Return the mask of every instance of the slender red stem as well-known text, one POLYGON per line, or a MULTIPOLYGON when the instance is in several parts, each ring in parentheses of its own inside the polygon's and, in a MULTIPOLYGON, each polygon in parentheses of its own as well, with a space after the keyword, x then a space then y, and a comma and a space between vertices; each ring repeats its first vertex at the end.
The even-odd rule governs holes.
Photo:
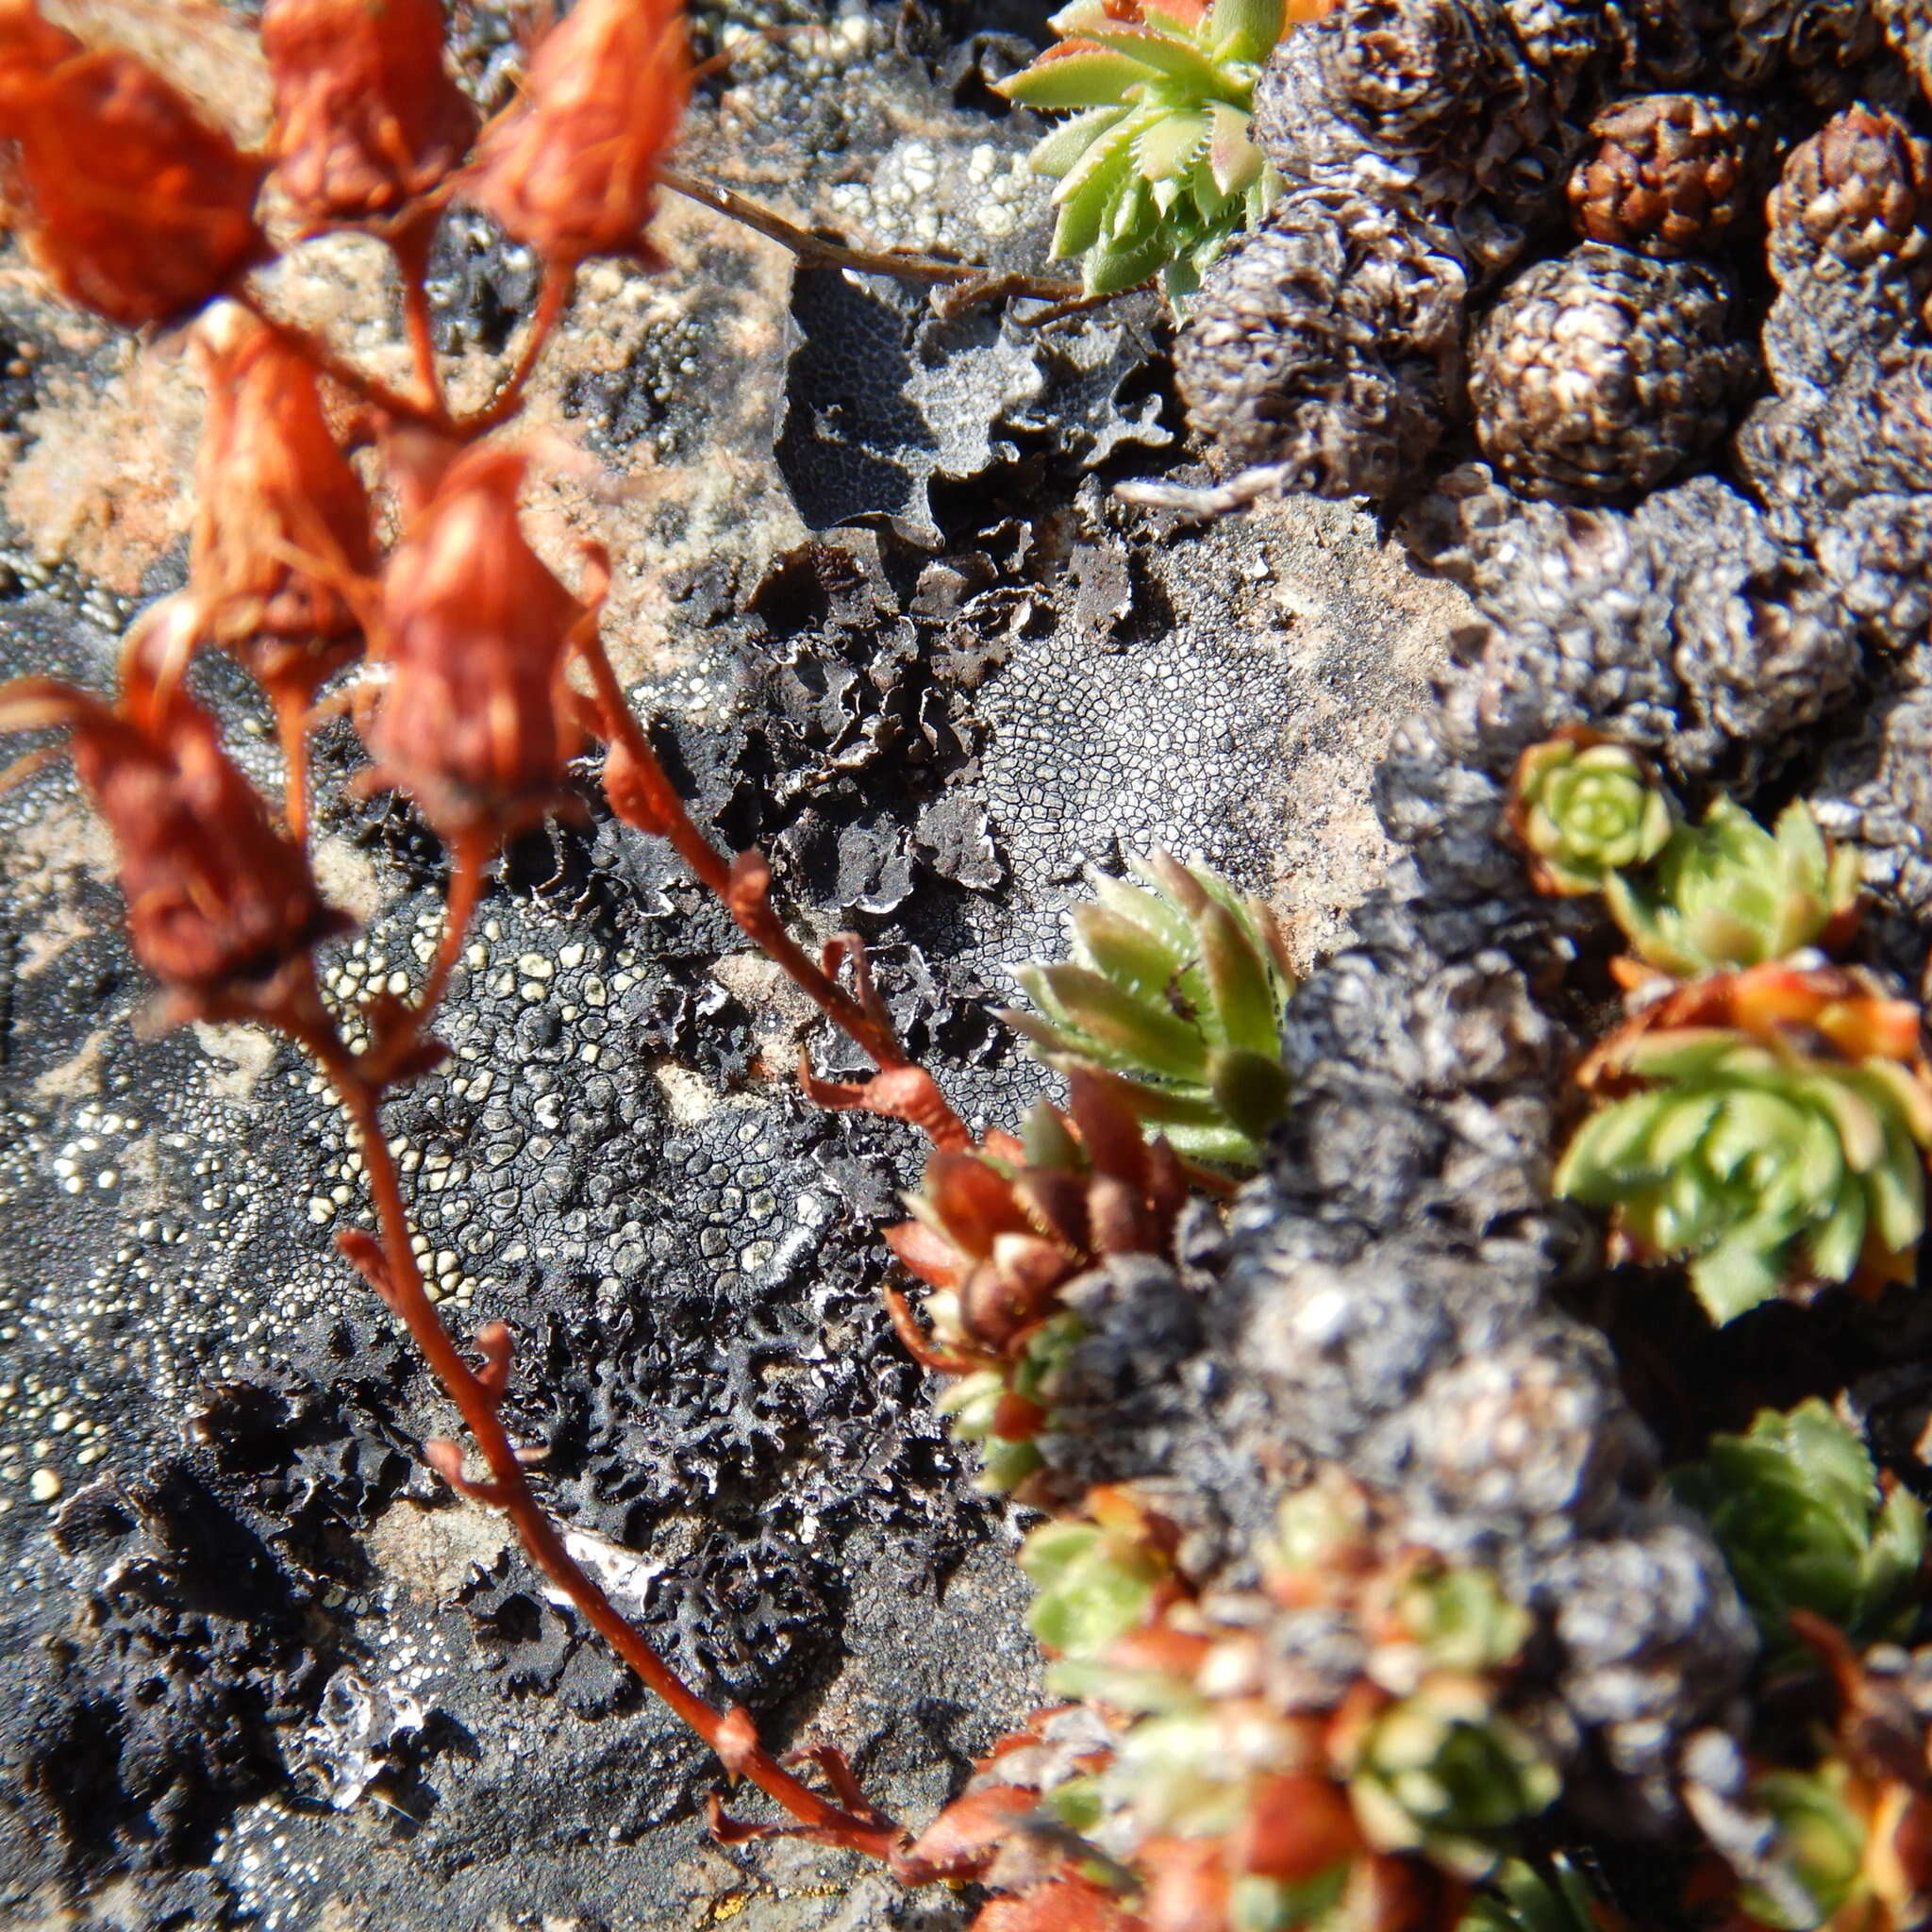
POLYGON ((411 1231, 399 1176, 380 1120, 381 1091, 364 1077, 317 998, 295 1001, 282 1025, 315 1056, 352 1120, 358 1139, 379 1228, 386 1300, 404 1324, 421 1355, 456 1405, 490 1473, 487 1499, 508 1515, 528 1557, 623 1658, 640 1679, 722 1757, 731 1774, 746 1777, 805 1826, 871 1857, 889 1861, 904 1835, 887 1820, 853 1816, 810 1788, 769 1755, 741 1708, 720 1713, 687 1687, 572 1556, 559 1530, 536 1496, 498 1412, 502 1362, 489 1363, 490 1384, 472 1369, 431 1302, 410 1241, 411 1231))
POLYGON ((640 829, 668 839, 699 880, 721 900, 738 925, 884 1073, 910 1069, 913 1065, 885 1018, 849 994, 790 937, 772 907, 768 891, 769 870, 756 853, 742 854, 736 863, 727 861, 696 826, 627 704, 601 642, 592 635, 581 641, 581 653, 593 679, 598 712, 607 738, 623 757, 625 782, 613 784, 607 773, 607 794, 618 814, 640 829))
POLYGON ((417 380, 425 395, 434 399, 436 413, 446 418, 448 410, 442 389, 435 346, 427 289, 429 254, 440 208, 432 208, 406 223, 387 238, 401 283, 403 319, 417 380))
POLYGON ((495 841, 487 832, 468 826, 454 836, 450 881, 446 900, 443 930, 419 1002, 418 1030, 425 1032, 441 1001, 461 950, 482 890, 486 869, 495 841))
POLYGON ((457 430, 465 440, 476 438, 508 419, 522 404, 523 393, 549 340, 566 311, 575 293, 575 272, 573 266, 548 265, 545 269, 539 293, 537 308, 516 364, 507 381, 488 406, 458 421, 457 430))
POLYGON ((424 422, 446 430, 449 420, 439 397, 433 392, 426 398, 407 396, 339 356, 321 336, 274 312, 258 293, 242 282, 229 288, 227 293, 289 347, 356 399, 400 420, 424 422))
POLYGON ((308 699, 280 686, 271 692, 271 704, 275 714, 278 742, 284 760, 284 808, 290 837, 298 847, 307 847, 308 810, 308 699))

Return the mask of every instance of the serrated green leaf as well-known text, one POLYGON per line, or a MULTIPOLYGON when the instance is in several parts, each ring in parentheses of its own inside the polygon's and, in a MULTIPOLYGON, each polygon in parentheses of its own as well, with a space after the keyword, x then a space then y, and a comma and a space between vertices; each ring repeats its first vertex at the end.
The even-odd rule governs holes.
POLYGON ((1108 31, 1092 31, 1087 36, 1093 43, 1148 67, 1185 86, 1191 97, 1204 104, 1218 99, 1239 107, 1247 104, 1242 83, 1225 74, 1189 42, 1147 29, 1116 24, 1108 31))
POLYGON ((1149 80, 1154 63, 1144 62, 1110 42, 1104 44, 1069 43, 1047 51, 1031 66, 995 84, 993 90, 1014 104, 1041 110, 1065 110, 1123 104, 1130 90, 1149 80))
POLYGON ((1210 124, 1207 114, 1170 114, 1141 134, 1137 143, 1137 164, 1143 178, 1151 183, 1179 178, 1207 146, 1210 124))
POLYGON ((1181 1080, 1201 1081, 1206 1073, 1206 1048, 1198 1033, 1173 1014, 1148 1008, 1096 972, 1068 964, 1044 968, 1040 976, 1071 1023, 1085 1035, 1149 1073, 1181 1080))
POLYGON ((1786 1275, 1782 1258, 1758 1247, 1752 1231, 1747 1229, 1722 1241, 1691 1263, 1690 1281, 1693 1290, 1716 1325, 1723 1325, 1750 1309, 1776 1296, 1786 1275))
POLYGON ((1209 111, 1208 166, 1214 185, 1224 195, 1241 195, 1259 175, 1264 165, 1264 157, 1250 136, 1248 113, 1233 107, 1218 103, 1209 111))
POLYGON ((1029 155, 1029 164, 1036 175, 1058 180, 1074 171, 1091 148, 1132 110, 1124 105, 1095 108, 1060 125, 1038 142, 1029 155))
POLYGON ((1083 256, 1098 242, 1131 170, 1131 152, 1119 128, 1099 142, 1084 162, 1061 183, 1053 199, 1059 205, 1052 250, 1056 258, 1065 259, 1083 256))

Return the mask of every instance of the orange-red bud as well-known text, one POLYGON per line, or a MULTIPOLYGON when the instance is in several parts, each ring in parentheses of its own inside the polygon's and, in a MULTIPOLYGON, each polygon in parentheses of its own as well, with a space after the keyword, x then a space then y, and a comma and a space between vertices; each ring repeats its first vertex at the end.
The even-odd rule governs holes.
POLYGON ((485 131, 463 193, 510 235, 552 266, 570 269, 595 256, 624 256, 655 267, 658 260, 644 235, 657 205, 657 165, 675 139, 691 91, 691 63, 684 18, 675 0, 581 0, 536 48, 522 106, 485 131))
POLYGON ((242 310, 225 308, 204 326, 197 342, 208 385, 208 411, 197 460, 198 513, 192 545, 191 582, 212 641, 240 648, 265 683, 288 682, 306 697, 318 681, 352 655, 362 625, 343 589, 345 578, 369 578, 375 568, 370 505, 360 481, 327 426, 311 365, 242 310))
POLYGON ((29 0, 15 0, 0 16, 0 189, 8 225, 20 230, 31 257, 67 298, 125 327, 175 322, 203 306, 266 247, 253 212, 263 163, 240 152, 226 134, 202 121, 181 94, 134 58, 116 51, 89 52, 71 37, 42 23, 29 0))
POLYGON ((261 18, 261 41, 275 92, 275 180, 309 228, 393 218, 460 165, 477 131, 477 111, 450 77, 443 62, 444 18, 441 0, 268 0, 261 18))
POLYGON ((173 683, 163 693, 148 684, 142 662, 134 658, 118 706, 49 679, 25 679, 0 689, 0 730, 66 726, 76 771, 116 840, 132 949, 140 961, 171 992, 178 1017, 233 1012, 271 997, 275 975, 321 939, 349 924, 322 901, 301 851, 273 824, 259 796, 225 755, 215 722, 173 683))
POLYGON ((387 676, 361 717, 362 733, 383 777, 411 794, 437 831, 448 836, 485 830, 508 836, 558 802, 567 762, 581 747, 577 702, 565 680, 573 631, 587 612, 533 553, 519 525, 515 497, 527 461, 522 454, 484 444, 454 460, 393 552, 382 575, 382 629, 375 654, 387 676))

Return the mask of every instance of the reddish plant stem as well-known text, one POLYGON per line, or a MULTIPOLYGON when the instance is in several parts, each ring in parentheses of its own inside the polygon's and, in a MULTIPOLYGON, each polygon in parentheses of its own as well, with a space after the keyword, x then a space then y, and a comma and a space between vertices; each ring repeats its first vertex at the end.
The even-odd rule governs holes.
POLYGON ((720 899, 744 934, 774 961, 886 1073, 909 1069, 913 1065, 884 1018, 849 994, 791 938, 770 904, 768 869, 757 853, 742 854, 735 864, 726 860, 696 826, 631 711, 600 642, 592 636, 583 641, 581 654, 593 680, 597 708, 605 734, 624 762, 624 782, 613 784, 607 773, 607 794, 618 814, 640 830, 668 839, 699 880, 720 899))
POLYGON ((470 826, 453 836, 450 881, 446 900, 443 930, 418 1005, 417 1031, 425 1033, 441 1001, 462 947, 483 887, 485 873, 494 842, 489 834, 470 826))
POLYGON ((429 1298, 410 1241, 411 1231, 397 1169, 380 1124, 381 1091, 365 1079, 318 1000, 308 1000, 315 1017, 284 1019, 284 1027, 315 1057, 356 1125, 380 1232, 384 1298, 407 1327, 418 1350, 456 1405, 490 1472, 490 1481, 474 1489, 508 1516, 526 1555, 646 1685, 721 1757, 730 1774, 747 1778, 808 1828, 853 1850, 888 1862, 903 1840, 899 1827, 876 1816, 861 1818, 841 1809, 783 1767, 760 1743, 747 1713, 738 1707, 722 1714, 697 1696, 662 1659, 571 1555, 558 1529, 537 1498, 499 1415, 501 1361, 490 1364, 491 1387, 471 1369, 429 1298))
POLYGON ((275 313, 254 289, 238 282, 227 289, 228 295, 262 324, 281 343, 308 360, 315 369, 358 401, 404 422, 423 422, 446 430, 449 420, 439 397, 433 392, 425 399, 406 396, 338 355, 322 336, 275 313))
POLYGON ((307 848, 308 808, 308 698, 279 686, 270 695, 284 763, 284 810, 290 837, 298 847, 307 848))
POLYGON ((575 268, 549 266, 545 270, 539 292, 537 308, 517 361, 503 388, 486 407, 457 421, 457 432, 466 440, 476 438, 503 423, 520 408, 525 387, 536 369, 543 350, 567 309, 575 291, 575 268))
POLYGON ((949 261, 926 255, 854 247, 828 241, 729 188, 703 181, 675 169, 660 167, 656 175, 661 185, 774 241, 809 267, 847 270, 914 285, 958 291, 957 298, 941 297, 938 304, 943 316, 980 303, 997 302, 1015 296, 1063 303, 1083 295, 1082 286, 1059 277, 1042 277, 1022 273, 995 273, 973 263, 949 261))
POLYGON ((433 398, 438 414, 447 416, 447 402, 443 395, 434 341, 427 289, 429 254, 440 207, 403 224, 388 240, 401 284, 403 319, 417 379, 426 396, 433 398))

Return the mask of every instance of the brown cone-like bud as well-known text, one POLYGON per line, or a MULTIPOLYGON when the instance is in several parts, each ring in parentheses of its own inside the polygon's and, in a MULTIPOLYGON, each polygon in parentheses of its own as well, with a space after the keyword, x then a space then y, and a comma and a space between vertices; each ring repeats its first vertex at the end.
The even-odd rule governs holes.
POLYGON ((1537 264, 1515 280, 1474 331, 1470 383, 1477 433, 1484 454, 1521 495, 1587 500, 1650 489, 1724 429, 1729 402, 1755 361, 1749 350, 1725 341, 1730 299, 1721 279, 1699 264, 1654 260, 1602 244, 1585 243, 1570 256, 1537 264))
POLYGON ((1913 136, 1892 116, 1855 105, 1793 150, 1768 202, 1771 265, 1786 288, 1807 274, 1843 276, 1892 262, 1904 269, 1921 260, 1927 252, 1927 225, 1932 220, 1932 145, 1913 136))
POLYGON ((1576 166, 1568 182, 1568 196, 1575 227, 1590 240, 1624 246, 1661 258, 1713 251, 1744 212, 1748 202, 1748 125, 1736 108, 1710 96, 1667 92, 1624 100, 1597 117, 1591 128, 1598 146, 1576 166))
POLYGON ((675 0, 582 0, 541 42, 532 58, 523 105, 485 132, 464 194, 551 267, 570 269, 595 256, 626 256, 652 267, 658 261, 644 234, 657 205, 657 164, 676 137, 691 84, 685 20, 675 0))
POLYGON ((446 73, 443 58, 444 21, 441 0, 268 0, 261 18, 261 42, 275 91, 275 181, 310 229, 392 218, 460 165, 478 128, 477 111, 446 73))
POLYGON ((0 192, 8 224, 21 231, 30 256, 67 298, 125 327, 176 322, 205 305, 243 267, 266 252, 253 208, 264 167, 199 118, 183 96, 138 60, 118 51, 92 52, 41 20, 30 4, 14 4, 0 18, 0 192))

